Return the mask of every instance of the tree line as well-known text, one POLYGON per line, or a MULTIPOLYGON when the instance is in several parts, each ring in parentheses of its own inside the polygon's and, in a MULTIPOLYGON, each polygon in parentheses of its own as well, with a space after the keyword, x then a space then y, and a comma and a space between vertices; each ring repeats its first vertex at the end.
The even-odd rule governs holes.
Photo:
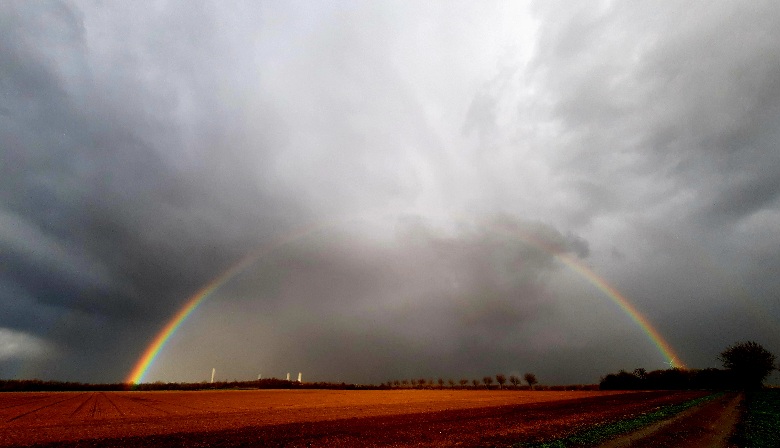
POLYGON ((169 390, 186 391, 209 390, 248 389, 324 389, 347 390, 374 390, 382 388, 371 384, 366 385, 350 383, 322 382, 302 382, 273 378, 245 381, 238 381, 192 382, 156 382, 135 384, 123 383, 85 383, 77 382, 45 381, 37 379, 21 380, 6 380, 0 379, 0 392, 27 392, 50 391, 156 391, 169 390))
POLYGON ((533 389, 538 382, 535 374, 531 373, 524 374, 522 379, 516 375, 507 376, 500 373, 493 376, 485 376, 480 379, 473 379, 461 378, 457 382, 452 378, 445 380, 440 377, 435 382, 433 378, 406 379, 400 380, 391 380, 381 384, 380 387, 387 388, 414 389, 432 389, 437 388, 442 389, 446 388, 455 389, 455 388, 464 389, 470 388, 477 389, 484 388, 488 389, 495 388, 500 389, 509 388, 518 389, 522 387, 529 389, 533 389), (524 381, 527 386, 523 386, 524 381), (496 386, 492 386, 495 382, 496 386))
POLYGON ((282 379, 270 378, 247 381, 228 381, 187 383, 183 382, 158 382, 136 384, 120 383, 92 383, 45 381, 37 379, 23 380, 0 380, 0 392, 69 391, 123 391, 136 390, 141 391, 174 390, 184 391, 218 389, 318 389, 349 390, 408 389, 433 389, 437 387, 442 389, 446 386, 450 388, 484 388, 489 389, 494 388, 533 389, 538 382, 534 374, 528 373, 523 376, 526 386, 518 376, 498 374, 494 377, 486 376, 479 380, 462 379, 457 382, 440 378, 436 382, 432 379, 419 378, 421 379, 388 381, 379 385, 330 382, 300 382, 282 379))
POLYGON ((629 372, 624 370, 602 377, 599 385, 539 386, 536 375, 527 372, 524 376, 498 374, 477 379, 462 378, 458 380, 439 378, 435 381, 431 378, 392 380, 380 385, 326 382, 302 382, 271 378, 248 381, 179 383, 166 383, 160 382, 137 384, 120 383, 100 384, 37 380, 0 380, 0 391, 81 391, 172 390, 241 389, 329 389, 352 390, 401 389, 503 389, 526 390, 592 390, 597 388, 607 390, 692 389, 739 389, 748 390, 761 388, 765 380, 773 370, 780 369, 775 363, 776 357, 755 341, 739 342, 725 350, 717 357, 723 365, 723 369, 712 368, 700 369, 672 369, 649 371, 639 368, 629 372))
POLYGON ((642 368, 635 369, 631 372, 623 370, 614 374, 609 374, 601 379, 599 386, 601 390, 669 390, 692 389, 733 390, 754 390, 762 387, 763 383, 773 370, 780 369, 775 363, 776 356, 754 341, 738 342, 727 348, 718 357, 724 368, 686 369, 675 368, 648 372, 642 368))

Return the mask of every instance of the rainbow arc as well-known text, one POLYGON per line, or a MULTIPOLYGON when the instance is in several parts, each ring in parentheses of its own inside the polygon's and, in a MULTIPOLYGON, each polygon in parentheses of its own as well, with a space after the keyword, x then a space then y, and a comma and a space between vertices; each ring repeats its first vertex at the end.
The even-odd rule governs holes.
MULTIPOLYGON (((330 225, 319 225, 307 228, 278 240, 273 244, 250 253, 231 266, 191 296, 187 301, 164 326, 146 348, 126 378, 125 382, 136 384, 143 382, 147 373, 170 339, 194 311, 209 297, 223 285, 247 269, 265 255, 280 247, 306 236, 330 225)), ((562 247, 515 226, 510 227, 493 225, 486 228, 491 231, 510 238, 514 238, 548 253, 596 287, 623 310, 626 315, 637 324, 657 348, 670 367, 685 368, 684 364, 668 342, 643 314, 622 294, 611 284, 569 253, 562 247)))

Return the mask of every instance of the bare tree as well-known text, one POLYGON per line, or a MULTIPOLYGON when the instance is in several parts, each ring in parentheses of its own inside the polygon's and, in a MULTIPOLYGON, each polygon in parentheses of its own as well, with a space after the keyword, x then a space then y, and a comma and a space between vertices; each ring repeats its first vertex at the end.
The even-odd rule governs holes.
POLYGON ((507 379, 505 375, 503 374, 496 374, 495 379, 496 377, 496 381, 499 385, 499 389, 502 389, 504 384, 505 384, 507 379))
POLYGON ((513 385, 516 389, 521 382, 521 380, 518 376, 514 375, 510 375, 509 380, 512 385, 513 385))
POLYGON ((469 380, 467 379, 461 379, 460 378, 459 383, 461 387, 465 387, 468 384, 469 380))
POLYGON ((476 388, 479 386, 480 382, 478 379, 472 379, 472 383, 475 389, 476 388))
POLYGON ((526 373, 524 376, 525 381, 527 382, 531 390, 532 388, 533 390, 534 385, 538 383, 536 376, 532 373, 526 373))
POLYGON ((437 382, 440 388, 443 388, 445 381, 442 377, 438 378, 437 382))
POLYGON ((487 389, 489 389, 493 382, 493 377, 491 376, 486 376, 484 377, 483 378, 483 382, 485 385, 487 389))
POLYGON ((423 388, 425 385, 427 381, 425 378, 422 378, 418 379, 418 384, 420 388, 423 388))
POLYGON ((454 380, 452 379, 448 379, 447 381, 450 388, 454 388, 456 384, 454 380))

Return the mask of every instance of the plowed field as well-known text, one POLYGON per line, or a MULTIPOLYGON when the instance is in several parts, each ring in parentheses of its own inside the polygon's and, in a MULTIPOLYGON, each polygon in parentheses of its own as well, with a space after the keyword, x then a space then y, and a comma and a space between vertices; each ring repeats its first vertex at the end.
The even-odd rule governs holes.
POLYGON ((51 444, 71 446, 339 446, 508 446, 515 443, 563 436, 592 425, 625 418, 665 405, 684 401, 703 395, 699 392, 640 392, 446 391, 399 390, 395 391, 257 390, 251 391, 38 393, 0 393, 0 446, 26 446, 36 444, 51 444))

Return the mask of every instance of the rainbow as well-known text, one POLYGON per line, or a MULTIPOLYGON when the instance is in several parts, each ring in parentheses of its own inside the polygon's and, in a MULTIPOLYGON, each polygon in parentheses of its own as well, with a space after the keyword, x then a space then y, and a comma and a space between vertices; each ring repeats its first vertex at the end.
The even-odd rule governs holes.
POLYGON ((236 263, 190 297, 185 304, 168 322, 149 345, 124 382, 136 384, 143 382, 144 376, 170 338, 203 301, 221 286, 255 262, 263 252, 249 254, 236 263))
POLYGON ((147 372, 169 340, 172 336, 198 307, 204 301, 223 285, 253 264, 261 257, 277 248, 315 232, 332 224, 325 223, 315 226, 305 227, 298 231, 276 240, 270 245, 262 246, 246 255, 191 296, 179 310, 157 334, 153 340, 144 351, 125 380, 126 383, 138 384, 142 382, 147 372))
POLYGON ((669 344, 642 313, 633 306, 626 297, 621 294, 618 290, 608 283, 589 268, 569 255, 561 254, 557 258, 572 269, 580 274, 592 284, 604 293, 612 300, 643 330, 658 349, 667 361, 667 365, 672 368, 686 368, 685 365, 669 344))
POLYGON ((587 266, 575 258, 564 248, 551 242, 543 240, 535 235, 517 227, 512 228, 491 226, 491 230, 505 235, 518 237, 522 241, 538 248, 552 255, 566 266, 579 274, 590 283, 600 290, 623 310, 642 330, 646 334, 666 360, 666 364, 672 368, 687 368, 680 358, 665 339, 643 314, 623 295, 613 286, 587 266))
MULTIPOLYGON (((184 305, 166 324, 158 333, 142 354, 124 382, 134 384, 142 383, 146 374, 168 341, 194 311, 211 295, 223 285, 256 262, 262 255, 320 229, 329 227, 328 223, 306 228, 284 238, 269 246, 265 246, 246 255, 190 297, 184 305)), ((588 267, 572 256, 563 248, 555 244, 541 239, 531 233, 517 227, 510 228, 492 225, 485 227, 493 232, 516 238, 549 254, 577 273, 601 291, 616 304, 642 329, 666 360, 670 367, 686 368, 670 345, 644 315, 631 304, 629 300, 614 287, 588 267)))

